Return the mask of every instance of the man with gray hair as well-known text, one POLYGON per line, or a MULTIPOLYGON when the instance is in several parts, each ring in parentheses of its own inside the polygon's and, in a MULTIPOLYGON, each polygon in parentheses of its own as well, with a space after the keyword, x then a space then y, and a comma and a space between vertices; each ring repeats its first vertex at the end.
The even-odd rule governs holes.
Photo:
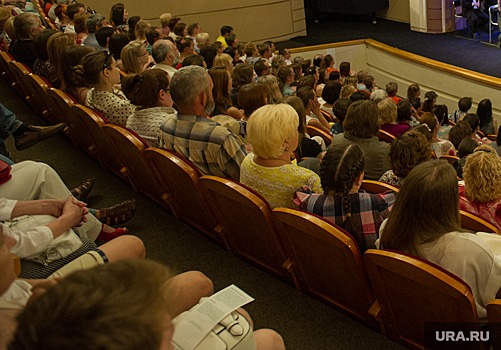
POLYGON ((97 50, 101 50, 102 48, 98 42, 95 35, 98 30, 108 25, 107 24, 104 16, 100 14, 92 14, 86 21, 86 25, 88 32, 88 36, 84 40, 82 45, 87 46, 97 50))
POLYGON ((176 45, 170 40, 166 39, 162 39, 155 42, 152 47, 152 56, 156 64, 151 68, 156 68, 161 69, 168 73, 170 80, 173 76, 177 71, 175 67, 179 62, 179 52, 176 45))
POLYGON ((189 160, 205 175, 213 175, 226 178, 230 178, 238 181, 240 176, 240 165, 247 154, 242 140, 225 127, 207 117, 214 108, 214 100, 212 94, 213 83, 205 69, 199 66, 188 66, 180 69, 173 76, 170 83, 170 90, 171 96, 178 109, 177 118, 171 118, 163 122, 161 126, 161 142, 164 148, 177 152, 189 160))

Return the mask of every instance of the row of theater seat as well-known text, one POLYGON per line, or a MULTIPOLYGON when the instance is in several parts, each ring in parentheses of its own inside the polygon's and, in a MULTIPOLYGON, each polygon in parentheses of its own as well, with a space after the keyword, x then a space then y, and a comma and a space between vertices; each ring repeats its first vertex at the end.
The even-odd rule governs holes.
MULTIPOLYGON (((98 112, 77 103, 68 95, 56 89, 2 51, 1 55, 0 74, 10 83, 38 114, 51 123, 64 122, 68 124, 67 133, 77 148, 82 149, 102 165, 132 187, 237 256, 375 329, 408 346, 422 349, 424 342, 423 329, 425 322, 478 322, 477 312, 470 288, 466 283, 437 266, 399 252, 369 250, 362 255, 353 237, 343 230, 312 214, 293 209, 279 208, 272 210, 261 196, 238 182, 213 176, 204 176, 186 159, 167 150, 149 147, 134 133, 124 128, 106 123, 98 112)), ((496 232, 496 228, 467 213, 462 213, 463 226, 475 230, 496 232)), ((378 192, 396 188, 374 181, 364 181, 363 188, 370 192, 378 192)), ((489 307, 489 316, 497 321, 501 320, 501 300, 495 300, 489 307)))

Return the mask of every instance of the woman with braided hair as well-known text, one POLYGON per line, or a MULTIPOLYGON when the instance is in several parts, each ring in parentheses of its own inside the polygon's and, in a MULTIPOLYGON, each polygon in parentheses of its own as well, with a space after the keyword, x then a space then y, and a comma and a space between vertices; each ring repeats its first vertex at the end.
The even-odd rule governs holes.
POLYGON ((307 188, 297 192, 295 201, 299 208, 321 216, 344 229, 353 236, 362 252, 370 248, 374 248, 380 225, 389 213, 389 207, 393 205, 396 195, 393 191, 380 194, 370 194, 360 190, 364 176, 365 160, 362 149, 358 146, 353 144, 347 145, 340 144, 329 148, 323 159, 320 171, 323 194, 311 194, 307 188))

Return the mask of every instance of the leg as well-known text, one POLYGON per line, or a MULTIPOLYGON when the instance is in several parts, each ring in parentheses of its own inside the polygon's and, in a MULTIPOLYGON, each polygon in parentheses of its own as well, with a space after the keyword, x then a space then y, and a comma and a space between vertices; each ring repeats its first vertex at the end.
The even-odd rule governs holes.
POLYGON ((177 316, 181 313, 188 310, 199 302, 202 297, 207 297, 213 294, 213 285, 211 280, 202 273, 197 271, 187 271, 189 272, 182 273, 171 278, 167 281, 166 286, 165 299, 168 301, 175 300, 176 302, 169 305, 170 316, 173 318, 177 316))
MULTIPOLYGON (((116 261, 122 259, 132 259, 136 258, 141 259, 145 257, 145 249, 141 240, 134 236, 122 236, 101 246, 99 250, 103 251, 110 262, 116 261)), ((83 270, 94 268, 105 263, 100 254, 95 251, 92 251, 85 254, 66 265, 48 277, 51 278, 62 278, 67 276, 73 272, 83 270)))
MULTIPOLYGON (((71 193, 59 176, 56 171, 46 164, 30 161, 26 161, 12 165, 12 178, 7 182, 0 186, 0 197, 9 199, 24 200, 49 199, 66 199, 71 193)), ((90 239, 95 240, 101 231, 102 225, 97 218, 89 214, 86 216, 88 221, 76 229, 82 237, 86 237, 90 239)))
POLYGON ((276 331, 269 329, 262 329, 254 331, 254 335, 256 342, 256 350, 285 350, 285 345, 282 337, 276 331))

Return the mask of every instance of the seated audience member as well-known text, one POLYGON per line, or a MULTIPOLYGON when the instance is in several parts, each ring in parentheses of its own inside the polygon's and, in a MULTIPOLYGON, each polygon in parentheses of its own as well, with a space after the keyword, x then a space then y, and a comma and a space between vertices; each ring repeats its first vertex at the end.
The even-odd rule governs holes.
POLYGON ((10 7, 6 6, 0 6, 0 50, 7 52, 9 51, 9 47, 12 41, 12 39, 9 35, 6 30, 6 24, 8 20, 9 22, 13 20, 12 11, 10 7))
POLYGON ((479 102, 477 109, 477 115, 480 121, 480 126, 479 124, 480 129, 484 134, 486 136, 490 134, 494 134, 497 130, 497 121, 493 119, 492 114, 492 102, 488 99, 484 99, 479 102))
POLYGON ((207 66, 203 57, 203 56, 196 54, 192 54, 184 59, 182 65, 182 67, 185 67, 191 65, 196 65, 201 67, 206 68, 207 66))
POLYGON ((340 98, 343 99, 350 99, 352 95, 356 92, 356 88, 351 84, 346 85, 342 86, 340 93, 340 98))
POLYGON ((437 136, 442 139, 448 139, 448 136, 450 131, 452 127, 449 123, 448 114, 448 109, 446 105, 435 105, 432 110, 431 112, 436 116, 439 123, 440 124, 437 136))
POLYGON ((109 123, 125 127, 127 118, 134 112, 135 108, 120 90, 114 88, 115 85, 120 83, 120 71, 116 65, 116 62, 109 51, 103 50, 90 53, 83 57, 82 61, 74 70, 75 75, 87 82, 88 85, 92 87, 87 93, 85 104, 90 107, 95 109, 102 113, 109 123))
POLYGON ((50 69, 48 75, 48 79, 52 86, 57 88, 61 88, 62 72, 63 68, 62 64, 62 52, 66 47, 76 45, 74 41, 75 39, 74 34, 68 34, 59 32, 53 35, 48 39, 47 44, 47 49, 51 68, 50 69))
POLYGON ((32 43, 35 36, 44 29, 40 19, 36 13, 24 12, 14 17, 13 21, 15 34, 17 39, 10 45, 9 52, 17 62, 23 63, 31 69, 33 68, 36 58, 32 48, 32 43))
POLYGON ((396 103, 398 103, 401 99, 401 98, 397 96, 398 90, 398 84, 395 82, 390 82, 386 84, 386 89, 385 89, 388 96, 388 98, 390 98, 396 103))
POLYGON ((353 76, 354 74, 355 73, 351 70, 351 66, 350 62, 341 62, 339 66, 340 77, 340 81, 343 85, 345 83, 345 79, 350 76, 353 76))
POLYGON ((475 139, 479 142, 487 144, 491 142, 486 138, 482 138, 480 134, 479 136, 480 124, 480 120, 476 114, 472 113, 469 113, 463 117, 463 120, 469 123, 472 130, 472 132, 471 137, 475 139))
POLYGON ((224 50, 228 46, 226 42, 226 37, 231 34, 233 34, 233 29, 232 27, 228 25, 225 25, 221 27, 220 32, 220 37, 219 35, 216 39, 217 42, 221 42, 222 45, 224 50))
MULTIPOLYGON (((312 137, 307 133, 306 120, 306 113, 302 100, 296 96, 289 96, 284 98, 278 102, 287 104, 294 108, 299 119, 298 129, 299 137, 299 141, 298 146, 294 152, 296 159, 300 160, 304 158, 314 157, 314 158, 323 156, 322 150, 325 150, 325 142, 321 137, 317 136, 312 137)), ((315 162, 315 169, 310 169, 319 172, 319 164, 315 162)), ((301 161, 298 165, 302 166, 305 165, 301 161)), ((310 168, 308 164, 303 167, 310 168)))
POLYGON ((228 46, 223 52, 223 53, 227 54, 231 57, 233 66, 235 66, 239 63, 243 63, 244 62, 240 60, 240 55, 237 48, 232 46, 228 46))
POLYGON ((162 39, 162 35, 161 28, 154 26, 147 28, 145 35, 148 43, 146 47, 147 52, 151 55, 152 53, 152 47, 155 42, 161 39, 162 39))
POLYGON ((370 95, 369 100, 372 101, 377 104, 383 100, 388 98, 386 91, 382 89, 379 89, 372 91, 370 95))
POLYGON ((188 66, 180 69, 172 78, 170 82, 170 90, 172 98, 178 109, 178 118, 167 119, 161 126, 162 134, 161 138, 165 148, 175 151, 189 160, 204 174, 230 178, 238 181, 240 174, 240 165, 246 154, 243 142, 234 134, 226 128, 207 118, 214 108, 215 104, 212 94, 213 83, 209 75, 201 66, 188 66))
POLYGON ((381 226, 379 248, 402 251, 432 262, 447 270, 462 279, 471 287, 477 308, 478 316, 482 318, 486 317, 486 307, 489 302, 494 299, 501 285, 501 258, 493 254, 491 250, 481 237, 462 230, 460 222, 458 184, 455 171, 447 162, 440 160, 432 160, 419 165, 410 172, 400 190, 388 220, 381 226))
POLYGON ((123 3, 116 3, 111 7, 109 21, 112 26, 114 27, 127 25, 127 21, 129 17, 129 14, 123 3))
POLYGON ((430 130, 432 135, 431 143, 431 147, 438 159, 443 155, 452 154, 456 153, 453 145, 450 141, 441 139, 437 135, 440 126, 437 117, 433 113, 427 112, 420 117, 421 124, 426 124, 430 130))
POLYGON ((307 125, 313 126, 320 129, 329 134, 330 134, 330 125, 323 115, 320 111, 320 105, 313 89, 306 86, 302 87, 298 90, 296 95, 302 100, 306 111, 306 121, 307 125))
MULTIPOLYGON (((210 296, 213 290, 212 282, 200 272, 192 271, 172 277, 170 271, 160 264, 152 261, 125 260, 86 271, 80 271, 57 282, 50 288, 39 288, 40 296, 27 306, 19 317, 19 326, 13 340, 13 346, 20 349, 61 347, 68 348, 76 348, 84 342, 87 348, 119 348, 124 350, 141 348, 146 350, 173 349, 172 338, 175 331, 173 320, 178 315, 196 305, 200 297, 210 296), (95 328, 90 333, 87 324, 92 324, 95 328), (73 337, 65 336, 68 328, 73 337), (129 327, 124 334, 123 327, 129 327), (74 318, 76 309, 78 316, 74 318)), ((269 329, 261 329, 253 332, 255 350, 285 350, 284 342, 279 334, 269 329)), ((241 314, 252 324, 250 317, 244 310, 240 309, 241 314)))
POLYGON ((216 49, 211 46, 207 46, 200 49, 200 55, 203 57, 208 69, 212 68, 214 65, 214 61, 218 53, 216 49))
POLYGON ((113 34, 109 39, 108 45, 108 49, 112 54, 116 61, 118 66, 122 66, 120 55, 121 55, 122 50, 130 41, 128 34, 124 33, 119 33, 121 34, 113 34))
POLYGON ((75 43, 78 45, 83 45, 83 42, 88 35, 88 31, 86 26, 86 22, 87 20, 91 15, 90 13, 86 12, 82 13, 80 13, 75 15, 74 20, 75 35, 76 35, 75 39, 75 43))
POLYGON ((475 151, 479 144, 476 140, 472 138, 466 137, 460 143, 458 149, 457 156, 460 158, 452 164, 456 170, 458 178, 463 178, 463 169, 466 162, 466 158, 475 151))
POLYGON ((238 102, 237 100, 239 89, 243 86, 252 82, 253 80, 254 71, 252 66, 246 63, 236 65, 234 69, 232 76, 232 85, 231 98, 233 106, 238 107, 238 102))
POLYGON ((228 115, 238 120, 242 119, 244 115, 242 110, 240 110, 232 106, 232 102, 230 96, 230 92, 232 89, 232 82, 230 72, 223 67, 212 67, 208 72, 212 80, 213 85, 212 94, 215 104, 214 110, 210 113, 213 116, 221 114, 228 115))
POLYGON ((265 86, 269 89, 270 93, 269 103, 276 103, 283 98, 279 85, 278 80, 274 75, 269 74, 269 75, 262 76, 257 79, 257 82, 265 86))
POLYGON ((111 27, 103 27, 96 32, 96 39, 101 47, 101 48, 106 49, 104 48, 108 49, 109 45, 109 39, 114 33, 115 35, 115 29, 111 27))
POLYGON ((410 100, 415 97, 420 97, 421 93, 421 92, 419 84, 415 83, 411 84, 410 84, 407 90, 407 99, 410 100))
MULTIPOLYGON (((372 75, 367 75, 364 80, 363 83, 368 91, 371 93, 374 91, 378 90, 375 79, 372 75)), ((329 80, 332 80, 330 77, 329 80)), ((383 92, 384 90, 386 94, 386 92, 384 89, 383 92)))
POLYGON ((344 86, 351 85, 355 88, 355 91, 357 91, 357 80, 356 76, 348 76, 344 81, 344 86))
POLYGON ((123 71, 127 74, 140 74, 151 64, 153 60, 146 50, 146 42, 132 41, 127 44, 122 50, 120 56, 122 65, 121 66, 123 71))
POLYGON ((436 104, 436 101, 438 96, 434 91, 430 91, 425 94, 425 99, 422 106, 422 111, 425 112, 432 112, 433 109, 436 104))
POLYGON ((336 117, 332 109, 335 102, 339 99, 340 93, 342 87, 339 82, 327 82, 324 87, 322 91, 322 99, 326 102, 320 106, 320 109, 329 113, 332 117, 336 117))
POLYGON ((261 44, 258 47, 259 56, 267 61, 272 57, 273 53, 273 51, 271 47, 268 43, 265 42, 261 44))
POLYGON ((478 37, 478 31, 479 27, 486 25, 489 21, 489 15, 482 10, 484 5, 480 6, 480 1, 470 0, 462 0, 461 3, 463 14, 462 12, 463 17, 466 17, 471 24, 472 28, 472 33, 474 38, 478 37))
POLYGON ((176 43, 176 45, 180 54, 178 65, 176 67, 177 69, 181 68, 183 60, 188 56, 193 54, 194 52, 194 43, 192 39, 188 37, 181 37, 176 43))
POLYGON ((459 185, 460 205, 460 209, 472 213, 496 226, 499 229, 501 229, 501 160, 496 151, 487 145, 480 145, 467 157, 463 170, 463 174, 464 186, 459 185))
POLYGON ((174 27, 179 23, 181 19, 177 17, 171 17, 168 22, 168 26, 170 30, 168 36, 174 40, 178 37, 177 36, 174 32, 174 27))
POLYGON ((90 85, 82 78, 74 74, 74 70, 73 67, 78 66, 83 57, 95 50, 87 46, 75 45, 71 45, 63 49, 61 56, 62 75, 61 80, 61 90, 64 91, 70 95, 80 104, 84 105, 86 100, 88 90, 90 89, 90 85))
POLYGON ((162 29, 162 35, 163 37, 167 37, 170 33, 169 23, 172 17, 171 13, 164 13, 159 16, 159 17, 162 29))
POLYGON ((463 139, 467 138, 471 138, 472 132, 471 127, 469 123, 463 120, 461 120, 456 125, 452 127, 449 133, 449 140, 454 146, 456 150, 458 149, 460 144, 463 139))
POLYGON ((296 192, 296 203, 300 208, 321 216, 344 229, 354 237, 361 251, 374 248, 380 225, 389 213, 389 207, 395 202, 395 192, 389 192, 382 194, 370 194, 360 190, 364 176, 365 160, 363 151, 355 144, 340 144, 329 148, 323 159, 320 170, 323 194, 312 194, 308 191, 302 192, 296 192))
POLYGON ((391 170, 387 170, 379 180, 380 181, 395 186, 400 187, 411 170, 416 166, 428 160, 432 159, 432 150, 426 136, 418 131, 410 130, 391 142, 390 147, 389 155, 391 166, 391 170))
POLYGON ((400 125, 405 125, 411 128, 420 124, 415 116, 417 115, 413 109, 411 104, 408 99, 402 99, 397 105, 397 123, 400 125))
POLYGON ((396 137, 398 137, 403 134, 411 128, 409 124, 396 124, 397 116, 397 104, 391 98, 387 98, 377 104, 378 108, 378 112, 380 123, 380 128, 396 137))
POLYGON ((357 75, 357 90, 360 91, 367 91, 368 93, 368 90, 365 84, 364 85, 364 81, 368 75, 368 72, 364 70, 360 70, 362 71, 358 71, 356 77, 357 75))
POLYGON ((187 31, 188 35, 193 42, 194 44, 194 52, 198 53, 199 51, 196 41, 196 37, 200 32, 201 34, 201 28, 199 23, 193 23, 189 25, 188 24, 187 31))
POLYGON ((376 136, 380 128, 377 105, 371 101, 363 100, 352 103, 349 108, 345 119, 343 125, 345 132, 333 138, 330 148, 340 144, 344 145, 355 144, 359 146, 364 153, 366 165, 365 170, 365 179, 378 180, 386 171, 390 169, 390 164, 388 159, 389 149, 389 144, 384 142, 380 142, 376 136))
POLYGON ((256 72, 257 77, 259 77, 271 74, 271 67, 269 62, 267 61, 269 60, 261 59, 257 61, 256 61, 253 66, 254 68, 255 74, 256 72))
POLYGON ((144 43, 145 42, 147 42, 146 37, 146 32, 149 27, 151 27, 151 25, 148 21, 144 20, 139 20, 136 24, 134 30, 134 34, 135 38, 134 40, 144 43))
POLYGON ((176 67, 179 62, 179 52, 175 44, 171 40, 163 39, 164 40, 159 40, 153 44, 152 49, 152 55, 154 60, 156 64, 151 68, 157 68, 162 69, 168 73, 171 80, 173 76, 177 71, 175 67, 176 67))
POLYGON ((283 49, 279 49, 278 54, 279 56, 283 56, 285 61, 285 65, 290 65, 292 64, 291 57, 291 53, 289 48, 281 48, 283 49))
POLYGON ((221 54, 217 54, 215 58, 214 59, 214 63, 213 67, 224 67, 230 74, 230 76, 233 72, 234 68, 231 56, 227 54, 223 53, 221 54))
POLYGON ((196 44, 196 45, 199 51, 198 54, 204 48, 209 47, 211 43, 210 40, 209 34, 205 32, 204 32, 197 34, 195 38, 196 44))
POLYGON ((415 116, 418 121, 419 121, 422 114, 423 114, 422 110, 422 106, 421 99, 418 97, 416 97, 412 99, 411 98, 410 102, 415 112, 415 116))
POLYGON ((252 65, 256 62, 261 59, 258 48, 256 44, 250 41, 245 44, 244 49, 246 56, 245 62, 251 65, 252 65))
POLYGON ((51 64, 49 60, 49 55, 47 49, 47 42, 50 37, 55 34, 60 32, 52 29, 44 29, 44 30, 36 34, 33 40, 32 50, 36 58, 33 67, 33 73, 34 73, 48 80, 48 75, 51 68, 51 64))
POLYGON ((86 23, 87 30, 88 34, 83 41, 83 46, 89 46, 96 50, 101 50, 101 47, 98 42, 96 38, 96 32, 107 24, 104 16, 100 14, 92 14, 87 18, 86 23))
POLYGON ((462 97, 458 102, 458 110, 455 111, 448 116, 448 119, 454 122, 454 123, 458 123, 468 112, 472 105, 472 98, 470 97, 462 97))
POLYGON ((338 99, 334 104, 332 110, 337 120, 331 127, 331 133, 334 135, 344 133, 344 129, 343 124, 345 118, 349 107, 353 102, 352 100, 344 98, 345 99, 338 99))
POLYGON ((263 84, 255 82, 251 82, 242 86, 238 93, 238 104, 243 110, 244 115, 242 119, 244 121, 248 121, 252 113, 260 107, 270 103, 270 90, 263 84))
POLYGON ((267 201, 271 208, 283 207, 288 208, 296 208, 293 199, 295 190, 303 186, 307 186, 317 193, 321 193, 320 178, 311 170, 292 164, 291 159, 293 153, 298 146, 299 140, 298 126, 299 124, 297 112, 290 106, 286 104, 266 105, 256 110, 251 116, 247 125, 248 139, 252 146, 254 152, 247 155, 241 165, 240 182, 261 194, 267 201))
POLYGON ((140 74, 132 74, 125 77, 122 83, 122 89, 124 93, 138 109, 127 119, 126 127, 134 131, 151 147, 160 147, 160 126, 167 118, 175 118, 177 112, 172 108, 173 102, 169 90, 169 78, 165 71, 158 69, 149 69, 140 74))

